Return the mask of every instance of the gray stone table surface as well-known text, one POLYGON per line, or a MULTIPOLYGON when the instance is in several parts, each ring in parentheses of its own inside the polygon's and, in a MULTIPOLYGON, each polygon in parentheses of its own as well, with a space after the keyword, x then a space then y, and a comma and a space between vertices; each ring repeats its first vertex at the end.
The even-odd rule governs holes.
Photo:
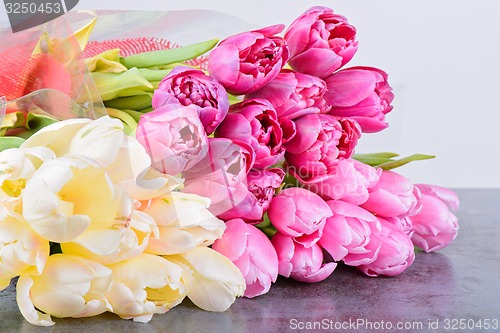
POLYGON ((430 254, 419 252, 413 265, 397 278, 370 278, 349 267, 341 266, 325 281, 317 284, 307 284, 279 279, 268 294, 254 299, 238 299, 229 310, 223 313, 211 313, 200 310, 187 301, 163 315, 155 315, 149 324, 140 324, 121 319, 110 313, 91 318, 77 319, 55 319, 56 325, 49 328, 35 327, 26 322, 19 312, 15 300, 15 290, 13 285, 0 293, 0 332, 213 332, 308 332, 307 325, 322 324, 324 331, 354 332, 373 331, 412 332, 475 331, 492 332, 494 323, 500 319, 500 190, 457 190, 461 200, 461 207, 456 214, 459 218, 460 232, 455 242, 443 250, 430 254), (477 325, 481 319, 485 325, 489 319, 490 330, 480 329, 477 325), (412 329, 397 329, 398 323, 409 325, 412 329), (470 327, 460 331, 460 320, 470 327))

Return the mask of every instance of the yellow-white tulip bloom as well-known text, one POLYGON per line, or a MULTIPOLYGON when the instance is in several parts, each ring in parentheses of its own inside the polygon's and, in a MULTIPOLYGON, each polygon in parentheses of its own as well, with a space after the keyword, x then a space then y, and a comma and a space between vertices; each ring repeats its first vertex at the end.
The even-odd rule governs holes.
POLYGON ((113 308, 113 312, 125 319, 132 319, 137 322, 149 322, 155 313, 162 314, 181 302, 186 295, 188 288, 190 277, 190 271, 185 267, 173 263, 159 256, 147 254, 142 254, 140 256, 108 266, 113 272, 113 282, 110 290, 106 295, 113 308))
POLYGON ((169 256, 165 257, 172 261, 188 266, 192 272, 192 281, 187 296, 196 305, 204 310, 221 312, 227 310, 234 302, 237 297, 243 296, 246 286, 244 278, 240 271, 229 259, 217 252, 207 247, 198 247, 188 252, 180 255, 169 256))
POLYGON ((26 183, 33 175, 38 167, 46 160, 50 160, 55 158, 55 154, 49 149, 45 147, 34 147, 25 149, 12 148, 0 152, 0 199, 3 201, 19 197, 26 183))
POLYGON ((97 315, 106 311, 113 311, 111 306, 104 295, 108 292, 112 281, 112 273, 110 269, 93 261, 72 255, 58 254, 49 257, 44 269, 41 274, 32 269, 21 275, 17 284, 17 302, 20 310, 25 319, 32 324, 42 326, 55 325, 50 316, 61 317, 85 317, 97 315))
POLYGON ((123 200, 124 194, 115 187, 105 170, 92 160, 76 155, 70 155, 44 163, 27 183, 22 195, 23 205, 23 215, 25 219, 35 231, 47 239, 54 242, 68 242, 73 240, 84 232, 91 223, 102 225, 107 225, 116 221, 126 221, 132 212, 132 200, 123 200))
POLYGON ((24 148, 42 146, 49 148, 59 157, 71 154, 79 154, 93 159, 103 167, 110 165, 114 160, 117 154, 124 135, 121 121, 107 117, 103 117, 96 120, 84 119, 71 119, 58 122, 43 128, 34 134, 23 143, 20 148, 24 148))
POLYGON ((106 265, 115 263, 135 257, 144 252, 150 238, 159 236, 158 228, 154 220, 148 214, 138 211, 134 211, 128 224, 114 224, 107 229, 95 229, 91 226, 80 236, 75 239, 74 242, 62 243, 61 246, 63 253, 78 255, 106 265))
POLYGON ((9 285, 11 278, 23 274, 25 270, 34 267, 38 272, 42 272, 49 254, 49 242, 41 237, 31 230, 20 214, 6 211, 5 208, 0 206, 0 290, 4 289, 9 285))
POLYGON ((168 255, 184 253, 200 245, 209 246, 217 239, 221 237, 225 229, 225 223, 207 210, 210 204, 210 200, 197 195, 178 192, 172 192, 168 194, 154 199, 150 201, 144 211, 153 217, 158 226, 160 234, 159 238, 154 238, 150 239, 146 252, 162 255, 168 255))
POLYGON ((96 120, 84 119, 70 119, 55 123, 42 129, 33 135, 20 146, 24 149, 31 147, 44 146, 54 151, 57 157, 76 154, 92 159, 109 173, 113 183, 122 185, 129 195, 139 200, 146 200, 168 192, 180 183, 174 178, 152 171, 150 158, 143 147, 135 138, 125 135, 123 131, 123 125, 120 120, 105 116, 96 120))

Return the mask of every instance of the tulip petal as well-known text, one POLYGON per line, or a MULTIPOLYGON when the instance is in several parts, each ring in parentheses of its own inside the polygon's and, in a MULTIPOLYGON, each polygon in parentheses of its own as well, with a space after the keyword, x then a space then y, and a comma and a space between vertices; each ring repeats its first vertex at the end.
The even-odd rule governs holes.
POLYGON ((314 283, 322 281, 330 276, 333 272, 337 266, 337 263, 330 262, 332 263, 327 263, 323 265, 316 271, 312 273, 304 275, 295 275, 292 273, 291 277, 294 279, 298 281, 310 283, 314 283))
POLYGON ((450 189, 435 185, 423 184, 415 184, 420 190, 422 194, 430 195, 434 195, 446 204, 449 208, 453 210, 457 210, 459 206, 459 199, 456 193, 450 189))
POLYGON ((41 326, 52 326, 56 323, 51 320, 50 315, 41 313, 40 311, 36 310, 30 297, 30 290, 33 285, 33 280, 29 274, 22 274, 19 279, 16 286, 16 298, 19 309, 24 318, 30 323, 34 325, 41 326))
POLYGON ((224 85, 232 85, 236 83, 238 79, 239 65, 239 51, 236 45, 226 44, 224 45, 220 45, 211 51, 208 64, 209 70, 210 75, 216 78, 220 82, 224 85))
POLYGON ((227 310, 237 297, 244 295, 245 285, 245 280, 238 268, 228 259, 214 250, 204 247, 198 247, 184 254, 175 257, 188 266, 193 272, 193 283, 187 295, 197 306, 207 311, 214 311, 221 312, 227 310))
POLYGON ((328 49, 320 48, 310 48, 304 52, 290 59, 289 65, 296 71, 323 78, 329 75, 341 67, 343 58, 328 49))
POLYGON ((77 131, 71 141, 69 149, 69 153, 79 154, 90 158, 98 162, 103 168, 109 165, 114 161, 124 137, 123 126, 122 122, 117 119, 113 119, 107 116, 105 116, 89 123, 77 131))
POLYGON ((22 144, 19 148, 24 148, 40 146, 46 147, 54 151, 57 156, 60 157, 68 153, 71 142, 71 140, 63 140, 60 138, 72 138, 76 132, 92 121, 89 119, 79 118, 77 119, 71 119, 54 123, 49 126, 43 128, 35 133, 22 144))

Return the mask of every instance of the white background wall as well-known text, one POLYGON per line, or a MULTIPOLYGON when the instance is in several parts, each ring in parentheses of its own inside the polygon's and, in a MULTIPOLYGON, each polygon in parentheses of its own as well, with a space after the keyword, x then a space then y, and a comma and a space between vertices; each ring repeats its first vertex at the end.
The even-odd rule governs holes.
POLYGON ((349 65, 368 65, 382 68, 388 72, 396 94, 395 108, 388 118, 391 127, 382 133, 365 135, 357 152, 393 151, 405 155, 418 152, 437 155, 436 160, 419 162, 404 167, 398 170, 415 182, 433 183, 453 187, 500 187, 500 1, 496 0, 329 0, 171 0, 167 1, 111 0, 81 0, 76 9, 110 9, 155 10, 210 9, 222 11, 262 26, 278 23, 288 24, 305 10, 314 5, 325 5, 346 16, 358 28, 359 51, 349 65))

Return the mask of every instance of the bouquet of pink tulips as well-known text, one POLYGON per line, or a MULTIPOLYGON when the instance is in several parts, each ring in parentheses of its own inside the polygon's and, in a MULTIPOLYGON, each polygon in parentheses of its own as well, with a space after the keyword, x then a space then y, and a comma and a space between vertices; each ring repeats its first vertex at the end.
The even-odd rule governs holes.
MULTIPOLYGON (((457 235, 457 219, 450 211, 458 208, 458 197, 451 190, 433 185, 415 184, 391 169, 413 161, 433 157, 419 154, 399 159, 395 153, 354 154, 360 136, 388 128, 385 115, 392 110, 393 93, 385 71, 371 67, 345 67, 359 48, 354 25, 328 7, 312 7, 288 26, 276 25, 234 35, 221 40, 134 54, 122 49, 126 42, 91 42, 87 40, 94 23, 86 28, 88 33, 77 34, 89 71, 100 97, 108 114, 94 120, 77 118, 62 120, 44 109, 45 114, 8 110, 4 120, 0 169, 0 288, 6 288, 12 278, 20 276, 17 286, 19 308, 27 320, 35 325, 53 325, 52 317, 86 317, 110 311, 124 318, 147 323, 155 313, 164 313, 187 297, 204 310, 225 311, 239 296, 254 297, 267 293, 279 275, 308 283, 323 281, 333 273, 340 261, 370 276, 397 276, 415 261, 415 246, 428 253, 449 245, 457 235), (43 117, 37 128, 27 121, 43 117)), ((57 88, 49 81, 38 89, 57 88)))

